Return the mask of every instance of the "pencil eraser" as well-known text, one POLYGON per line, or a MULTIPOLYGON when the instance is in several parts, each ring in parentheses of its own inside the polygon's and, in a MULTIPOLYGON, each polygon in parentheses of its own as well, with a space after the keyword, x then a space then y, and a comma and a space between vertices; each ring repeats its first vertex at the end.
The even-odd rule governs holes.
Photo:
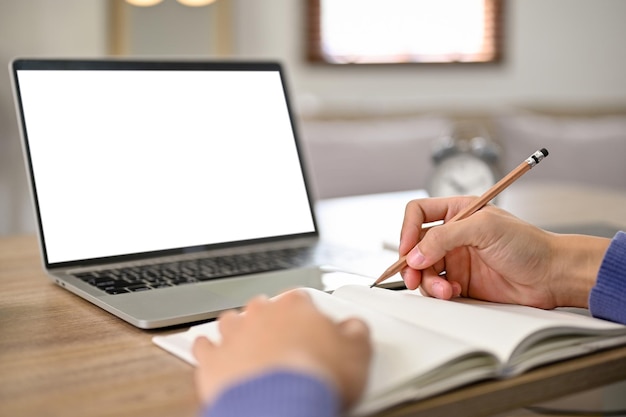
POLYGON ((544 155, 542 156, 547 157, 549 153, 547 149, 545 148, 543 148, 539 151, 544 155))

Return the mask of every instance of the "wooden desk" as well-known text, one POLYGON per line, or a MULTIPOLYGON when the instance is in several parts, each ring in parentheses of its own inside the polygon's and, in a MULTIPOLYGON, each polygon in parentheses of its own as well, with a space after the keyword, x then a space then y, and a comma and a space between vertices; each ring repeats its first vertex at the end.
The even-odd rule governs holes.
POLYGON ((151 343, 151 338, 154 333, 137 329, 86 301, 54 285, 45 275, 42 269, 36 239, 29 237, 0 238, 0 416, 194 416, 198 405, 194 395, 193 369, 151 343))
MULTIPOLYGON (((38 248, 34 236, 0 238, 0 416, 196 416, 199 405, 194 394, 193 369, 179 359, 163 351, 151 343, 151 336, 180 330, 145 331, 136 328, 51 283, 42 270, 38 248)), ((620 380, 626 376, 626 346, 541 368, 507 381, 492 381, 475 385, 417 403, 400 406, 385 412, 380 416, 486 416, 620 380)))

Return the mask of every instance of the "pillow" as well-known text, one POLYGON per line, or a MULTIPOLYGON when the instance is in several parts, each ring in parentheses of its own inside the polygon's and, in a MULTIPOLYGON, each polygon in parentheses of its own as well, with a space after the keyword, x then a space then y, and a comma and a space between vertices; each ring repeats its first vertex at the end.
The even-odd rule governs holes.
POLYGON ((445 131, 449 123, 447 119, 434 115, 407 117, 385 117, 341 120, 306 120, 302 122, 301 131, 307 165, 317 199, 351 195, 408 190, 424 188, 431 165, 431 145, 445 131))
POLYGON ((526 174, 520 181, 538 181, 549 180, 571 182, 613 188, 626 189, 626 116, 566 117, 558 117, 529 113, 517 113, 497 117, 494 121, 494 129, 496 137, 503 145, 503 156, 502 167, 506 173, 515 167, 532 153, 541 148, 546 148, 550 154, 537 170, 526 174))

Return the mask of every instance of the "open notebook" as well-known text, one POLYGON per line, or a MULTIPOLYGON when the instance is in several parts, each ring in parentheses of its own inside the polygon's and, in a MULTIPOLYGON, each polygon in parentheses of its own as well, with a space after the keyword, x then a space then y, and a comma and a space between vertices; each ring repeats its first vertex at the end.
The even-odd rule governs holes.
MULTIPOLYGON (((417 291, 395 291, 358 285, 345 285, 330 294, 313 289, 306 289, 321 310, 336 321, 355 316, 365 320, 371 329, 374 351, 366 392, 362 400, 353 411, 354 415, 368 414, 404 401, 422 399, 473 382, 490 378, 506 378, 514 376, 541 365, 626 343, 626 326, 613 323, 573 312, 558 310, 549 311, 523 306, 499 304, 467 299, 445 301, 421 296, 417 291)), ((195 361, 191 352, 192 341, 201 334, 219 342, 216 321, 191 327, 188 331, 153 338, 154 343, 193 365, 195 361)))

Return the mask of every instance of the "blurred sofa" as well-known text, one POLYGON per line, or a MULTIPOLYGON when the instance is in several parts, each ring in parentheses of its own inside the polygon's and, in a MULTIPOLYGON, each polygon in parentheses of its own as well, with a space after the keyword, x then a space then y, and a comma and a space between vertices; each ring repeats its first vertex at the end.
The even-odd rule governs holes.
POLYGON ((483 125, 500 148, 499 168, 502 173, 506 173, 539 148, 546 147, 550 152, 549 163, 542 164, 541 168, 524 177, 519 181, 559 181, 626 190, 626 109, 564 111, 551 109, 517 108, 481 113, 447 112, 421 112, 397 114, 359 114, 338 112, 302 117, 299 127, 305 162, 316 198, 324 198, 425 188, 433 165, 431 157, 434 144, 449 128, 453 123, 470 120, 483 125))
POLYGON ((306 164, 315 194, 318 198, 325 198, 352 195, 423 188, 430 168, 430 148, 433 141, 444 132, 450 120, 440 115, 407 116, 306 119, 301 122, 301 136, 306 158, 306 164))

